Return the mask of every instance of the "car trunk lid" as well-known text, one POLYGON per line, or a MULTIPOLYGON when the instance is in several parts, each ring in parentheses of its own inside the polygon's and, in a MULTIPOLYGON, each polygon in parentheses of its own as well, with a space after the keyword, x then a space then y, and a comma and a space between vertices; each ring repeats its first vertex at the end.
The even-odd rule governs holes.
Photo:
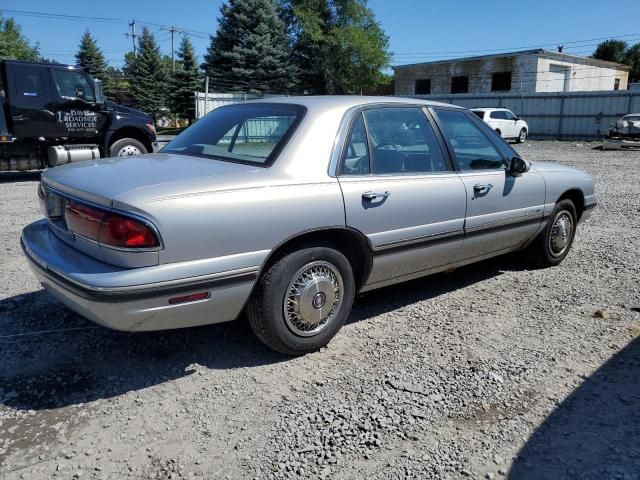
POLYGON ((112 206, 114 200, 140 188, 156 187, 187 180, 207 178, 218 180, 222 177, 253 172, 261 169, 260 167, 191 156, 158 153, 149 155, 101 159, 97 160, 74 163, 48 170, 42 176, 43 183, 56 189, 63 193, 106 207, 112 206))

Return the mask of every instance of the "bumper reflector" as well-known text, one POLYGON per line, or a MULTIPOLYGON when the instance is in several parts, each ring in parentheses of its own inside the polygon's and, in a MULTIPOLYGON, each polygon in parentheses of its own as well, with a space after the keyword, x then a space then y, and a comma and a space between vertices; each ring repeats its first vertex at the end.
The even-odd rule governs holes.
POLYGON ((170 305, 192 302, 197 301, 209 298, 210 295, 209 292, 202 292, 183 296, 170 298, 168 302, 170 305))

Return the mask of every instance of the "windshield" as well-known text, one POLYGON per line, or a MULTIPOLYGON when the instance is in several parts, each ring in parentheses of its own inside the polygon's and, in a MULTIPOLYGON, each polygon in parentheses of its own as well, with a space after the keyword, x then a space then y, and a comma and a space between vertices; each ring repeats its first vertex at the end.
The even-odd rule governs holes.
POLYGON ((211 112, 175 138, 162 149, 162 153, 173 153, 198 156, 221 160, 267 166, 271 164, 297 126, 306 111, 305 107, 289 104, 262 103, 258 104, 239 104, 219 108, 211 112))

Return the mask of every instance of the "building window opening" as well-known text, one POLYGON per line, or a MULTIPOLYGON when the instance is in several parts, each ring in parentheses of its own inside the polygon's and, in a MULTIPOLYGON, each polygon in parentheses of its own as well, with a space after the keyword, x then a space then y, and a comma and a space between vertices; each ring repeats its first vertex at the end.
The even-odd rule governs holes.
POLYGON ((491 91, 510 91, 512 87, 512 72, 496 72, 498 73, 493 73, 492 78, 491 91))
POLYGON ((431 93, 431 79, 419 79, 415 81, 415 94, 418 95, 430 95, 431 93))
POLYGON ((464 93, 468 93, 469 89, 469 80, 468 76, 455 76, 457 77, 452 77, 451 82, 451 93, 453 94, 464 93))

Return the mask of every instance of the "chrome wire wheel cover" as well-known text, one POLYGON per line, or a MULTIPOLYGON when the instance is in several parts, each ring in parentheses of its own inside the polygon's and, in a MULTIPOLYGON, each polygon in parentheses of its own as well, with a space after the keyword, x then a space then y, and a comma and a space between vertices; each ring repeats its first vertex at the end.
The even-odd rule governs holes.
POLYGON ((283 307, 286 324, 294 334, 304 337, 309 337, 317 334, 326 328, 337 315, 343 302, 344 288, 343 281, 340 273, 335 266, 325 261, 315 261, 305 265, 295 273, 285 292, 283 307))
POLYGON ((117 154, 118 157, 125 157, 137 155, 141 155, 142 153, 140 149, 133 145, 126 145, 119 149, 119 150, 117 154))
POLYGON ((527 136, 525 129, 521 130, 521 131, 519 139, 521 143, 525 141, 526 139, 526 134, 527 136))
POLYGON ((549 250, 552 256, 558 257, 565 253, 568 247, 572 237, 574 225, 573 226, 574 221, 572 216, 568 211, 564 210, 557 214, 553 221, 549 236, 549 250))

